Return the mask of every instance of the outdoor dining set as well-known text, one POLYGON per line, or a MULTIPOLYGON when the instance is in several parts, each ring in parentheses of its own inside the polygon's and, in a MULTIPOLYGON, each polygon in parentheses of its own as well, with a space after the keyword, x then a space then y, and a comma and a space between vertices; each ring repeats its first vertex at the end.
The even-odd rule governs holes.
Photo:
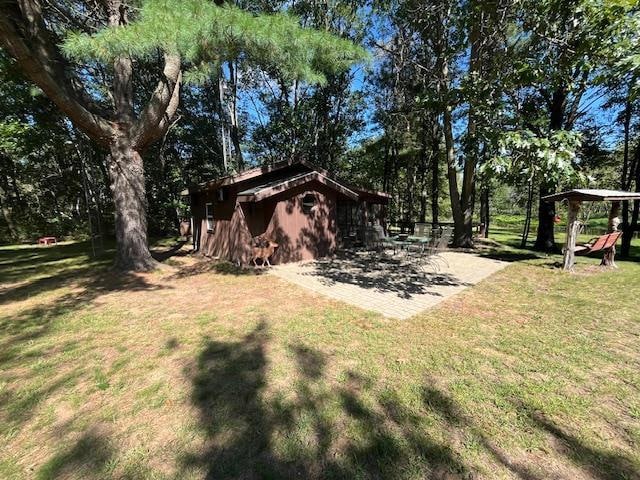
POLYGON ((417 223, 414 229, 413 235, 405 234, 387 235, 381 225, 377 225, 366 227, 365 234, 365 246, 370 249, 372 248, 378 251, 392 252, 393 257, 404 259, 416 263, 421 266, 430 266, 438 271, 440 267, 438 260, 447 266, 447 261, 441 254, 447 247, 453 237, 453 228, 444 226, 436 226, 429 229, 430 225, 417 223))

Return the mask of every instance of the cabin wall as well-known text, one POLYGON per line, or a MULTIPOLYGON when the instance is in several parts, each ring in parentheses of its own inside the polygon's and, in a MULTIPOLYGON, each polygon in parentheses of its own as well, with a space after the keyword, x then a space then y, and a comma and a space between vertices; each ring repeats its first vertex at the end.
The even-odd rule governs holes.
POLYGON ((216 201, 216 191, 203 191, 193 195, 192 202, 194 222, 194 238, 196 246, 202 254, 247 264, 250 262, 252 238, 262 234, 280 244, 272 258, 273 263, 284 263, 324 257, 333 253, 338 243, 337 208, 338 201, 347 199, 343 195, 319 182, 314 182, 286 190, 277 195, 259 202, 237 203, 237 192, 247 188, 247 182, 239 186, 226 186, 227 198, 222 202, 216 201), (215 227, 212 232, 208 232, 206 227, 205 206, 207 202, 213 202, 215 227), (314 203, 312 208, 306 209, 303 204, 304 199, 307 194, 313 195, 314 203))
POLYGON ((232 261, 239 261, 246 264, 250 254, 251 234, 244 216, 242 209, 236 200, 237 190, 228 188, 228 196, 222 203, 216 200, 215 191, 208 191, 200 192, 196 197, 193 207, 194 224, 198 230, 193 233, 199 240, 197 247, 200 253, 207 256, 218 257, 232 261), (209 202, 213 203, 214 227, 212 231, 207 231, 206 209, 205 205, 209 202))
POLYGON ((275 240, 279 245, 273 257, 274 263, 284 263, 303 260, 307 260, 326 256, 334 252, 336 247, 336 203, 337 193, 318 182, 288 190, 263 202, 264 214, 267 236, 275 240), (313 207, 307 211, 302 204, 306 194, 313 195, 315 202, 313 207))

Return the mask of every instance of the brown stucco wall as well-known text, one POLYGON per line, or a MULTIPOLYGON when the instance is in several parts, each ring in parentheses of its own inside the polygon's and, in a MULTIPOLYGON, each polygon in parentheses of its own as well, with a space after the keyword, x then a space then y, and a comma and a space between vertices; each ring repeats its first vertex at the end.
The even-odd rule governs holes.
POLYGON ((250 262, 251 237, 265 234, 278 243, 279 247, 272 259, 275 264, 317 258, 333 253, 336 246, 336 192, 320 183, 313 183, 287 190, 278 195, 257 203, 245 203, 241 204, 237 202, 237 190, 234 186, 228 189, 228 198, 223 202, 217 202, 215 191, 207 191, 196 194, 193 201, 194 233, 200 239, 199 250, 203 255, 214 256, 233 261, 241 261, 244 265, 250 262), (213 233, 206 230, 205 205, 209 201, 213 202, 215 225, 213 233), (315 206, 308 212, 303 211, 303 198, 307 193, 312 194, 316 200, 315 206))
POLYGON ((319 183, 314 183, 292 189, 265 201, 265 219, 268 219, 266 233, 280 245, 274 256, 274 262, 281 263, 311 259, 330 255, 336 248, 336 192, 319 183), (307 213, 303 208, 303 199, 306 194, 312 194, 316 200, 315 206, 307 213))
MULTIPOLYGON (((193 209, 194 217, 194 223, 200 227, 199 235, 200 240, 199 249, 200 253, 207 256, 214 256, 233 261, 247 262, 250 252, 251 235, 240 206, 236 201, 236 189, 229 189, 228 198, 222 202, 218 202, 214 191, 199 192, 193 209), (214 228, 212 232, 207 231, 205 204, 212 201, 214 209, 214 228)), ((197 235, 198 231, 193 233, 197 235)))

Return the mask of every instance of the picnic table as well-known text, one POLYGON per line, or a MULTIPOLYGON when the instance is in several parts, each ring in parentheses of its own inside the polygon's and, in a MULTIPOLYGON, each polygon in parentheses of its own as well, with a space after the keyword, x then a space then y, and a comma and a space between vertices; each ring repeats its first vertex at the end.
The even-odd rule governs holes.
POLYGON ((56 237, 50 236, 48 237, 42 237, 38 239, 38 245, 46 245, 44 246, 53 245, 57 245, 57 241, 56 237))

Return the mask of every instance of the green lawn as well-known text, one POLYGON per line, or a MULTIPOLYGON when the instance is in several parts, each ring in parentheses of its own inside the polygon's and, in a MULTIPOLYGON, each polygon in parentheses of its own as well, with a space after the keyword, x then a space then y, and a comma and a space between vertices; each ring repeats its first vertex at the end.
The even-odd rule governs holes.
MULTIPOLYGON (((0 247, 0 479, 118 478, 197 479, 311 478, 458 479, 640 479, 640 262, 620 262, 616 271, 600 271, 597 259, 580 258, 576 274, 566 274, 553 267, 560 257, 538 257, 527 251, 498 247, 497 255, 519 261, 433 310, 406 321, 391 320, 307 293, 272 277, 196 261, 185 254, 170 258, 171 268, 144 275, 117 275, 109 270, 109 256, 92 262, 85 243, 46 248, 0 247)), ((516 234, 496 230, 497 240, 517 244, 516 234)))

